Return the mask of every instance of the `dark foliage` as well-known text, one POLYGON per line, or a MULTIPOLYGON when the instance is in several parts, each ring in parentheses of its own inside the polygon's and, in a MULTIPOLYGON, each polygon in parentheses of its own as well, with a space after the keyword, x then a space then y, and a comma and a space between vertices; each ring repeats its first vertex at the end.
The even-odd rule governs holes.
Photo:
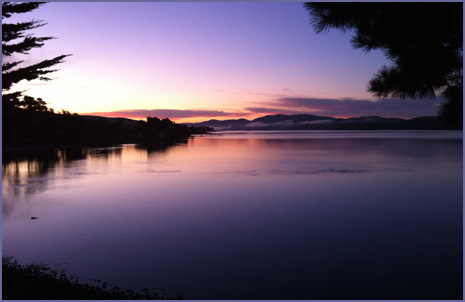
POLYGON ((368 90, 378 97, 384 97, 391 96, 403 98, 433 98, 439 95, 447 99, 439 113, 443 117, 451 121, 457 121, 461 124, 463 108, 463 6, 462 2, 448 3, 364 3, 304 3, 311 17, 311 22, 317 34, 333 28, 344 31, 353 31, 351 42, 354 48, 360 48, 367 52, 379 48, 392 62, 392 66, 382 66, 376 75, 369 81, 368 90))
POLYGON ((157 138, 157 137, 172 138, 186 138, 190 136, 189 130, 187 126, 181 124, 177 124, 166 118, 161 120, 156 117, 147 117, 147 125, 146 130, 147 130, 146 134, 148 138, 152 137, 157 138))
MULTIPOLYGON (((21 81, 25 80, 29 81, 37 79, 47 81, 51 80, 47 75, 58 70, 50 68, 63 62, 65 58, 71 55, 61 55, 51 59, 47 59, 30 65, 24 65, 22 60, 11 60, 14 54, 20 54, 27 55, 31 49, 42 47, 47 40, 54 39, 53 37, 36 37, 31 34, 26 34, 27 31, 46 25, 43 21, 33 20, 28 22, 12 23, 5 23, 4 20, 10 18, 13 14, 26 13, 37 9, 44 2, 34 2, 16 3, 4 2, 2 5, 2 103, 10 102, 8 106, 17 106, 22 92, 9 92, 13 85, 21 81)), ((34 111, 36 107, 41 108, 41 104, 27 107, 29 109, 34 111)), ((35 99, 23 100, 29 102, 35 99)))
POLYGON ((196 127, 192 126, 189 126, 189 133, 194 134, 203 134, 208 133, 215 132, 214 128, 206 126, 200 126, 196 127))
POLYGON ((50 81, 51 79, 43 75, 57 71, 57 69, 46 69, 60 63, 62 63, 64 58, 69 55, 63 55, 49 60, 45 60, 35 64, 13 70, 9 70, 13 67, 21 63, 21 61, 10 63, 6 63, 4 67, 2 64, 2 89, 9 90, 13 84, 15 84, 23 80, 32 81, 30 80, 39 79, 45 81, 50 81))
MULTIPOLYGON (((109 118, 94 116, 83 116, 76 114, 72 114, 64 110, 58 114, 44 108, 37 108, 33 110, 23 109, 16 106, 4 106, 2 123, 3 129, 2 138, 3 148, 33 147, 47 146, 54 147, 102 145, 128 143, 138 143, 153 144, 162 142, 169 143, 189 138, 191 134, 204 133, 211 128, 197 128, 175 123, 167 119, 147 118, 147 122, 143 121, 138 121, 122 118, 109 118)), ((42 101, 38 98, 37 102, 21 103, 22 107, 35 106, 42 101)))
POLYGON ((14 258, 8 257, 2 257, 2 299, 5 300, 106 300, 143 300, 166 299, 182 299, 182 297, 172 297, 156 290, 145 289, 139 292, 131 290, 125 290, 115 286, 109 288, 106 283, 99 280, 93 280, 99 285, 92 285, 79 283, 77 277, 68 275, 63 271, 57 271, 44 264, 19 265, 14 258))
POLYGON ((2 5, 2 19, 11 17, 12 14, 19 13, 24 13, 29 12, 37 8, 41 5, 45 3, 46 2, 37 2, 19 3, 15 3, 3 2, 2 5))

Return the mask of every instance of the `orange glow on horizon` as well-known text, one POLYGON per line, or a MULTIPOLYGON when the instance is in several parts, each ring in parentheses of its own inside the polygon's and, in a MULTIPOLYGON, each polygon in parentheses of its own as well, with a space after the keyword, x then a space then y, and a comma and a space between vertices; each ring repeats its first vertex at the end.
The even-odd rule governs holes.
MULTIPOLYGON (((151 117, 156 117, 160 119, 164 119, 167 118, 174 122, 179 124, 186 123, 198 123, 207 121, 212 120, 217 120, 222 121, 227 120, 246 119, 251 121, 257 118, 263 117, 269 115, 274 115, 280 113, 244 113, 242 114, 238 113, 237 115, 221 116, 211 116, 207 117, 203 116, 194 117, 177 117, 155 116, 148 116, 151 117)), ((143 115, 137 116, 125 115, 124 113, 112 112, 95 112, 93 113, 77 113, 81 115, 100 116, 110 118, 125 118, 137 121, 141 120, 146 122, 147 116, 143 115)), ((345 119, 350 118, 357 118, 362 116, 338 115, 334 115, 333 118, 345 119)), ((298 114, 306 114, 319 115, 318 113, 312 112, 302 112, 298 114)), ((385 116, 379 115, 381 117, 390 118, 385 116)), ((293 115, 291 114, 284 114, 287 115, 293 115)))
MULTIPOLYGON (((213 119, 222 121, 223 120, 240 119, 244 118, 250 120, 251 120, 267 115, 265 114, 250 114, 244 113, 246 114, 241 114, 226 116, 216 116, 206 117, 202 116, 196 117, 183 117, 179 118, 175 117, 153 116, 148 117, 156 117, 160 119, 164 119, 167 118, 174 122, 179 124, 184 123, 198 123, 211 120, 213 119)), ((117 112, 93 112, 89 113, 78 113, 79 115, 98 116, 110 118, 125 118, 137 121, 141 120, 146 121, 148 116, 144 115, 136 116, 122 114, 117 112)))

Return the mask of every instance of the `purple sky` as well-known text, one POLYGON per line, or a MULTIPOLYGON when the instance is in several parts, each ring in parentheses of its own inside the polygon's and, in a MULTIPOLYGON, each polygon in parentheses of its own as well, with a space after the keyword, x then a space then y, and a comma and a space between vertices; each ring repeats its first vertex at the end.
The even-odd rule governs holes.
POLYGON ((308 14, 300 2, 205 2, 201 3, 177 2, 51 2, 28 14, 23 14, 20 18, 44 20, 48 24, 36 30, 38 35, 54 36, 58 39, 47 42, 43 48, 32 51, 26 63, 63 54, 72 54, 53 76, 55 80, 51 82, 21 82, 13 89, 28 90, 27 95, 43 98, 54 110, 66 109, 71 112, 138 118, 149 116, 167 117, 180 122, 200 121, 210 119, 253 118, 269 114, 307 113, 339 117, 355 117, 369 115, 408 118, 427 115, 436 115, 439 100, 378 100, 366 92, 367 82, 382 65, 388 63, 381 52, 364 53, 349 46, 350 35, 334 31, 317 35, 310 26, 308 14))

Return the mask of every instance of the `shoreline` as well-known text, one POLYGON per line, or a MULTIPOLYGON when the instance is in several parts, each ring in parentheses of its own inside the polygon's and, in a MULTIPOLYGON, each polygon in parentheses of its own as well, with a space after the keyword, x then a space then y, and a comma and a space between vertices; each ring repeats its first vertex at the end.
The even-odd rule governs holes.
POLYGON ((171 296, 152 289, 145 289, 138 291, 127 289, 123 289, 115 285, 107 285, 107 283, 101 280, 92 280, 97 284, 81 283, 75 275, 69 275, 63 270, 57 271, 42 263, 38 264, 33 263, 26 265, 19 264, 14 257, 4 257, 2 259, 2 299, 5 300, 104 300, 182 300, 183 296, 171 296))

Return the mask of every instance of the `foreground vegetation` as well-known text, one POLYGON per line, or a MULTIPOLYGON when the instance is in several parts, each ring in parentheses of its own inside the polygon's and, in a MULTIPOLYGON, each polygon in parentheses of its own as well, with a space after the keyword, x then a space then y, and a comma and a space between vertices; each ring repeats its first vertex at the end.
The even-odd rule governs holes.
POLYGON ((139 292, 131 290, 124 290, 118 287, 108 287, 106 283, 95 279, 98 285, 80 284, 75 276, 70 276, 62 271, 57 271, 44 264, 38 264, 20 265, 13 257, 2 257, 2 300, 104 300, 152 300, 156 299, 167 300, 182 299, 182 296, 170 296, 153 290, 145 289, 139 292))

